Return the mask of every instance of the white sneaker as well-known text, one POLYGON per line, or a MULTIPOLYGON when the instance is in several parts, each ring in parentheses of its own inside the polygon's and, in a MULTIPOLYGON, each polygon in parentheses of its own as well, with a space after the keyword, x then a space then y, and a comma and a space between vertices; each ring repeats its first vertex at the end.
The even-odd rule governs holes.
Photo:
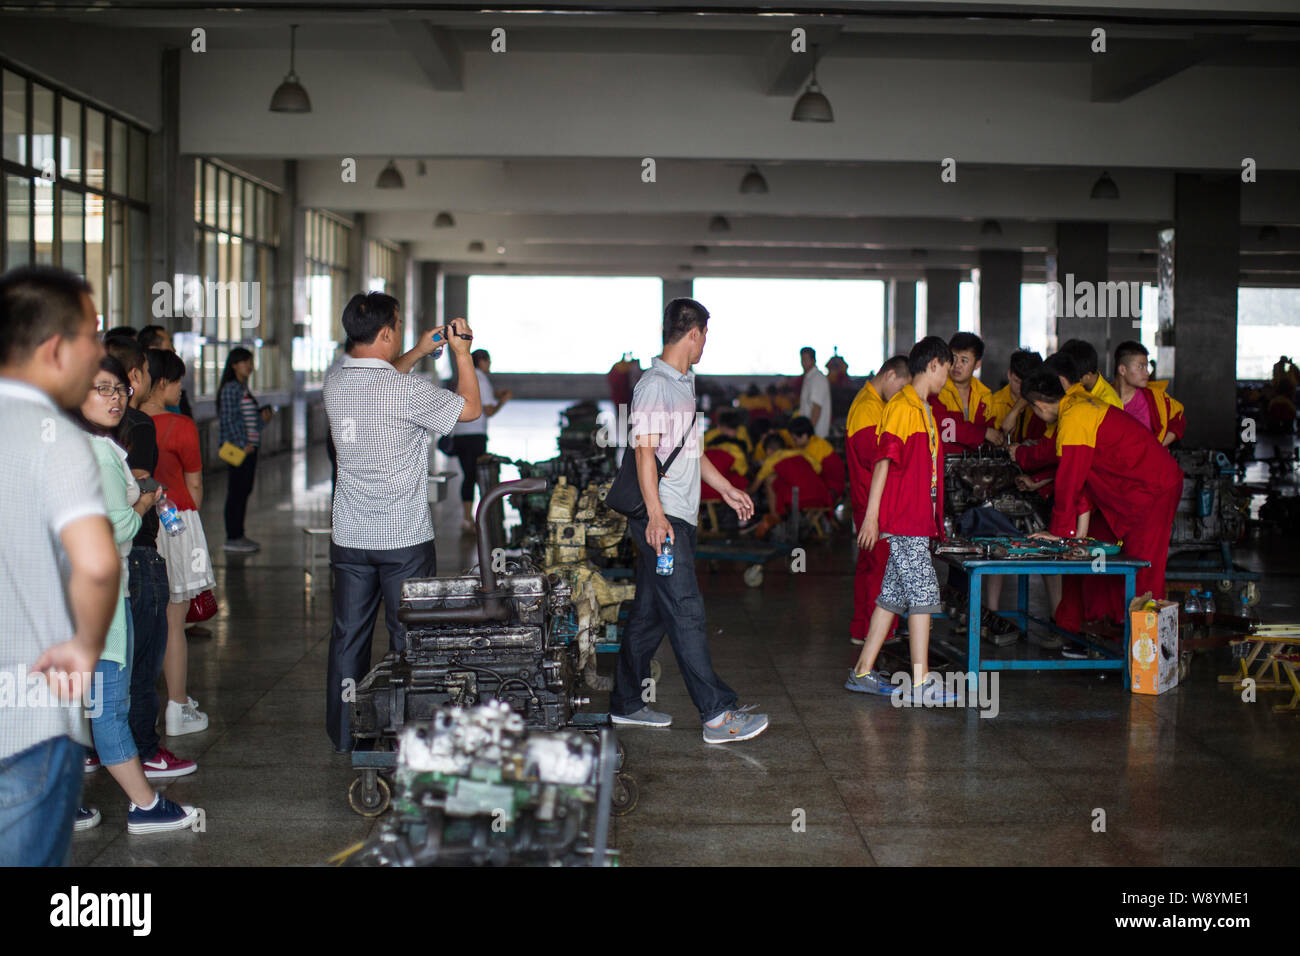
POLYGON ((174 701, 168 701, 165 713, 166 735, 171 736, 179 736, 203 731, 207 729, 209 723, 207 715, 197 710, 195 703, 191 698, 184 705, 174 701))

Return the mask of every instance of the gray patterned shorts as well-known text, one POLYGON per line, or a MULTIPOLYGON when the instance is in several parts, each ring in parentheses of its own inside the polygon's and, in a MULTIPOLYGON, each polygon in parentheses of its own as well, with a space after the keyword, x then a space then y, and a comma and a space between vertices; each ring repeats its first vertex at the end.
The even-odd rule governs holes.
POLYGON ((890 551, 877 604, 881 608, 901 616, 912 614, 934 614, 943 611, 937 578, 929 549, 929 537, 892 535, 888 538, 890 551))

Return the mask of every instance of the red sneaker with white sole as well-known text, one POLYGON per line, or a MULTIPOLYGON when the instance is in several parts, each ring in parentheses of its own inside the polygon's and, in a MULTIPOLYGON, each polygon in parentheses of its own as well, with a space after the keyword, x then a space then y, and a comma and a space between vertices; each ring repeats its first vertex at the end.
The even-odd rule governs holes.
POLYGON ((164 747, 160 746, 157 754, 153 759, 141 762, 147 779, 166 779, 178 777, 194 773, 197 769, 196 762, 179 758, 164 747))
POLYGON ((88 774, 97 770, 101 767, 101 763, 96 753, 92 753, 84 759, 84 772, 88 774))

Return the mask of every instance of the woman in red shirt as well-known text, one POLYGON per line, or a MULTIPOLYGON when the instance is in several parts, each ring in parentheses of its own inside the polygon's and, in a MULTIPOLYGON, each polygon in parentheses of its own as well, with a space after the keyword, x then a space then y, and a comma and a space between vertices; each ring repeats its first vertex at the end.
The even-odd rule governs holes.
POLYGON ((169 591, 167 611, 168 635, 163 667, 169 697, 165 713, 166 734, 176 736, 206 730, 208 717, 197 709, 198 703, 187 695, 188 649, 184 626, 191 599, 215 586, 207 544, 198 511, 203 498, 202 465, 197 428, 191 418, 166 411, 166 406, 178 402, 186 366, 174 352, 149 348, 147 355, 153 388, 140 408, 154 419, 159 456, 154 475, 178 509, 185 529, 175 536, 160 526, 156 545, 167 567, 169 591))

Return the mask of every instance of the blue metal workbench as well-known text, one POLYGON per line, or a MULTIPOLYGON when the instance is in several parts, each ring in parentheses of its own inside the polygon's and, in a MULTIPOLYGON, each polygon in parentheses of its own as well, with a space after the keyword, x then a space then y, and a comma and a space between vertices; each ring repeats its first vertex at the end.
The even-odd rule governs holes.
POLYGON ((1130 625, 1127 609, 1135 595, 1137 570, 1149 566, 1149 562, 1120 555, 1106 557, 1101 569, 1095 569, 1093 560, 1014 558, 973 558, 959 554, 938 554, 939 558, 967 573, 970 579, 967 636, 967 673, 973 691, 980 671, 1003 670, 1118 670, 1123 672, 1123 687, 1128 690, 1130 683, 1127 651, 1130 641, 1130 625), (1032 616, 1028 608, 1028 579, 1034 574, 1097 574, 1120 575, 1124 580, 1124 606, 1123 636, 1119 656, 1085 636, 1061 629, 1051 622, 1032 616), (1027 634, 1030 621, 1068 639, 1086 645, 1102 654, 1101 659, 980 659, 980 640, 982 609, 982 578, 993 575, 1016 576, 1018 585, 1017 609, 1013 611, 996 611, 999 615, 1015 622, 1027 634))

